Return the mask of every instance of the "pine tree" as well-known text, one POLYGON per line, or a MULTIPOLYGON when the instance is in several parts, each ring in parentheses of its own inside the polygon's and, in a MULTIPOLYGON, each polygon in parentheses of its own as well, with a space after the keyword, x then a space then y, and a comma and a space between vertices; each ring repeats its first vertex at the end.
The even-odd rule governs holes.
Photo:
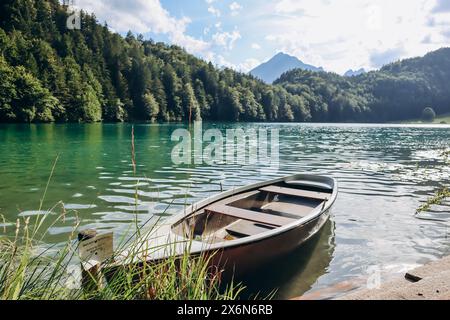
POLYGON ((159 114, 160 108, 158 104, 152 93, 148 92, 147 91, 142 98, 144 105, 144 120, 149 120, 153 122, 156 121, 159 114))
POLYGON ((182 101, 179 95, 181 88, 181 82, 174 70, 172 66, 168 64, 166 64, 163 71, 163 83, 167 99, 167 103, 168 109, 170 116, 170 120, 180 120, 186 117, 183 112, 182 101))
POLYGON ((189 82, 185 82, 183 86, 182 98, 184 113, 188 115, 189 122, 190 121, 194 121, 201 120, 201 115, 200 106, 195 96, 194 91, 191 84, 189 82))
POLYGON ((100 101, 98 100, 97 93, 94 88, 90 85, 86 83, 82 88, 80 99, 76 102, 78 103, 78 108, 82 111, 81 116, 79 119, 80 122, 98 122, 102 120, 102 110, 100 101))

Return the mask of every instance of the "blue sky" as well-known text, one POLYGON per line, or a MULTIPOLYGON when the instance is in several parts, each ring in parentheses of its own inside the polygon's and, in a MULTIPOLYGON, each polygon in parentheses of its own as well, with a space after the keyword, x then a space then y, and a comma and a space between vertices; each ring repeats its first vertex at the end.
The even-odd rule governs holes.
POLYGON ((304 62, 323 67, 327 70, 342 73, 351 68, 356 69, 363 67, 370 70, 401 58, 418 56, 439 48, 450 45, 450 0, 246 0, 74 0, 76 6, 95 13, 100 22, 107 21, 112 30, 123 34, 130 30, 136 33, 142 33, 145 37, 182 46, 189 52, 218 65, 231 67, 244 72, 267 60, 280 51, 296 56, 304 62))

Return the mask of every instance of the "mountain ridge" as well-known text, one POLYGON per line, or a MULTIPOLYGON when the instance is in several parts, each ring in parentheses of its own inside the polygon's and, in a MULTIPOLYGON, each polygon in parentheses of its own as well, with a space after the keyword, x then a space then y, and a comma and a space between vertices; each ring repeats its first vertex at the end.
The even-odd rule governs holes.
POLYGON ((367 72, 364 68, 361 68, 357 70, 350 69, 346 72, 345 72, 344 76, 349 77, 351 77, 358 76, 367 72))
POLYGON ((429 52, 425 56, 406 59, 385 65, 381 69, 362 74, 356 77, 347 77, 329 72, 311 72, 298 69, 287 72, 274 82, 275 85, 280 85, 290 93, 307 97, 310 106, 316 106, 311 109, 313 119, 320 118, 320 121, 355 122, 366 122, 369 118, 371 122, 387 122, 421 118, 423 111, 426 107, 432 107, 438 115, 450 112, 450 92, 446 86, 450 81, 450 48, 442 48, 435 51, 429 52), (323 110, 327 110, 327 115, 322 118, 323 110))

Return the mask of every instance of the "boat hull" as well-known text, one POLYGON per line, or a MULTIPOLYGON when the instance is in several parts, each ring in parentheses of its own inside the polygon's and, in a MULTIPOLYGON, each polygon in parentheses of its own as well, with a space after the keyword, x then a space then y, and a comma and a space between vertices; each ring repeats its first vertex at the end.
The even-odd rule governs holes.
POLYGON ((337 197, 338 188, 336 179, 321 176, 302 174, 297 174, 291 176, 272 180, 228 191, 204 200, 186 208, 184 212, 165 221, 165 227, 158 231, 164 236, 153 236, 138 242, 143 253, 134 257, 132 261, 116 261, 115 266, 132 264, 139 265, 145 263, 156 263, 170 256, 182 256, 188 246, 191 256, 201 255, 210 257, 210 264, 223 271, 224 277, 232 276, 240 276, 274 259, 292 252, 320 231, 329 218, 331 209, 337 197), (172 232, 172 227, 178 224, 196 212, 216 202, 238 194, 258 189, 268 185, 289 181, 307 183, 326 188, 330 191, 330 199, 324 203, 323 207, 314 209, 310 214, 288 225, 254 236, 237 240, 208 244, 196 241, 191 242, 172 232), (149 249, 156 246, 159 241, 163 249, 157 250, 150 255, 148 253, 149 249), (178 243, 176 248, 167 252, 166 247, 173 247, 169 243, 178 243))
POLYGON ((263 240, 247 243, 233 247, 225 248, 214 253, 210 252, 212 254, 211 265, 216 266, 223 270, 225 277, 237 276, 238 277, 243 275, 254 269, 261 267, 264 264, 277 258, 292 252, 302 245, 321 230, 328 220, 330 216, 330 210, 327 210, 315 219, 307 222, 304 224, 280 234, 263 240))

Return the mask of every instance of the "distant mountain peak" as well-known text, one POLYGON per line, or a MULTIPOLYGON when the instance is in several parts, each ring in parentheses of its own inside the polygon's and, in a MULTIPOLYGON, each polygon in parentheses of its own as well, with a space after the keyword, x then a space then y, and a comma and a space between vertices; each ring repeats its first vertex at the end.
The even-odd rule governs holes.
POLYGON ((272 59, 277 58, 292 58, 297 60, 300 61, 299 59, 294 56, 287 54, 283 52, 280 52, 276 54, 272 59))
POLYGON ((355 71, 351 69, 347 71, 344 75, 346 77, 351 77, 358 76, 367 72, 366 71, 364 68, 361 68, 355 71))
POLYGON ((281 52, 277 53, 274 57, 288 56, 291 57, 293 56, 287 54, 283 52, 281 52))
POLYGON ((303 63, 303 62, 294 56, 281 52, 279 52, 273 57, 268 61, 262 64, 251 71, 249 73, 267 83, 273 83, 277 79, 284 73, 293 69, 300 69, 312 71, 323 71, 323 68, 303 63))

